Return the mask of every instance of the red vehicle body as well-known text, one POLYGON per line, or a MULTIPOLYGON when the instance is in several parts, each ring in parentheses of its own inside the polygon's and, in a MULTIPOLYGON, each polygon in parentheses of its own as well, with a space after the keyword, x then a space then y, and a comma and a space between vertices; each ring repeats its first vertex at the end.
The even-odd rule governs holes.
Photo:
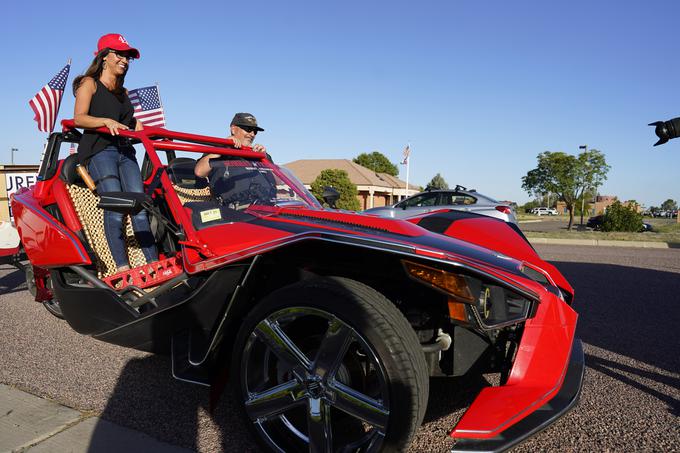
POLYGON ((232 388, 261 445, 273 450, 372 451, 406 448, 424 415, 430 377, 499 372, 501 385, 484 388, 452 431, 457 451, 493 451, 507 449, 553 422, 578 400, 583 373, 583 353, 575 332, 577 315, 571 307, 574 290, 556 268, 540 258, 515 225, 473 214, 446 210, 403 221, 323 208, 291 174, 249 149, 232 149, 230 140, 151 128, 121 135, 143 145, 146 197, 103 193, 98 207, 128 212, 146 208, 154 222, 161 262, 141 265, 124 274, 106 274, 88 217, 78 211, 75 192, 84 190, 75 173, 75 156, 59 160, 60 145, 81 138, 71 121, 63 121, 63 132, 52 134, 39 173, 39 181, 33 188, 16 193, 11 202, 17 226, 37 289, 36 300, 46 302, 78 332, 122 346, 172 355, 174 377, 211 387, 215 402, 226 388, 232 388), (226 178, 249 180, 231 193, 186 201, 186 189, 206 192, 205 182, 192 179, 195 160, 175 157, 177 152, 223 154, 226 178))

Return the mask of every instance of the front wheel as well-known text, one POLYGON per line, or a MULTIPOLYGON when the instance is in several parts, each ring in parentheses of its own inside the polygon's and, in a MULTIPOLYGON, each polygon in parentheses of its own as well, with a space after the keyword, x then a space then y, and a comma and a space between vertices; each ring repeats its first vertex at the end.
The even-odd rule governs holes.
POLYGON ((427 404, 429 385, 426 363, 416 335, 402 314, 380 293, 361 283, 343 278, 333 277, 308 280, 281 289, 261 300, 245 319, 234 346, 232 373, 235 393, 254 433, 262 444, 272 451, 287 452, 298 451, 321 452, 346 451, 402 451, 407 449, 416 430, 422 421, 427 404))

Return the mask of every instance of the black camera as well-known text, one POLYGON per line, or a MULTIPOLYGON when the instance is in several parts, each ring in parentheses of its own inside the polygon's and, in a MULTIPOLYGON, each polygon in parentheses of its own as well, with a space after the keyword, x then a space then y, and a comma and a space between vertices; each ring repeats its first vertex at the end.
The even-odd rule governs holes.
POLYGON ((654 122, 649 124, 649 126, 655 126, 655 132, 659 140, 653 145, 655 146, 666 143, 670 139, 678 137, 680 133, 680 117, 665 121, 660 121, 654 122))

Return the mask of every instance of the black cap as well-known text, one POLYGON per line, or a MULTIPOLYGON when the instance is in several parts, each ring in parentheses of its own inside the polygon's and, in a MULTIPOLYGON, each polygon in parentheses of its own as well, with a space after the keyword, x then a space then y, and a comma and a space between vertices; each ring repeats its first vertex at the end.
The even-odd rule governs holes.
POLYGON ((259 131, 263 131, 265 130, 258 126, 256 118, 252 114, 248 113, 236 113, 230 124, 232 126, 240 126, 253 127, 259 131))

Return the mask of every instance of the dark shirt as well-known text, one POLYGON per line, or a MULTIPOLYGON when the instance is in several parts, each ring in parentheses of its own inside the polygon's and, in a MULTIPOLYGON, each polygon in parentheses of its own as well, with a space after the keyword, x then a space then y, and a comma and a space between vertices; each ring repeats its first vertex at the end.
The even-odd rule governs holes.
POLYGON ((217 196, 226 204, 237 203, 246 204, 258 200, 265 201, 275 197, 276 189, 276 181, 271 173, 267 171, 261 171, 250 166, 230 165, 229 161, 247 161, 244 159, 227 156, 210 159, 210 171, 208 177, 212 193, 217 196))
MULTIPOLYGON (((88 114, 93 117, 110 118, 133 129, 136 125, 136 121, 133 115, 134 110, 126 92, 117 96, 106 88, 99 80, 96 80, 96 90, 92 97, 88 114)), ((78 148, 78 156, 80 164, 86 164, 91 157, 105 148, 110 145, 119 143, 114 137, 104 134, 100 134, 90 130, 85 130, 78 148)))

